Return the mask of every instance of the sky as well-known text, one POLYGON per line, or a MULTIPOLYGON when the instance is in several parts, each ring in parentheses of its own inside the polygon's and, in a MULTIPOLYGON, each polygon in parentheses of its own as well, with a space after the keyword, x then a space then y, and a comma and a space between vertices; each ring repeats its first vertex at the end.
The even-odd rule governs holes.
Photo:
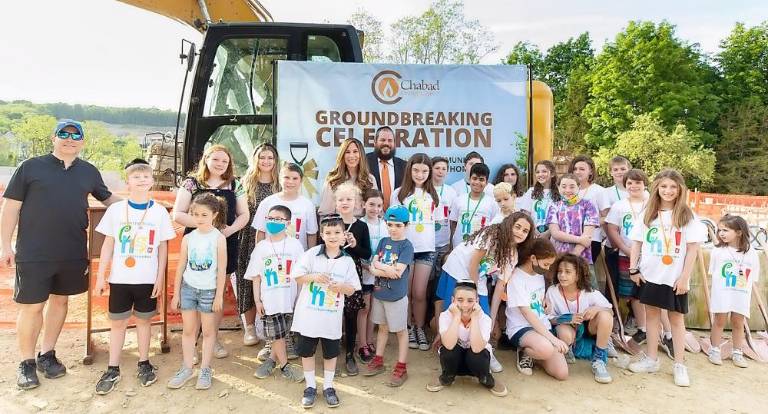
MULTIPOLYGON (((202 35, 189 27, 164 17, 112 0, 5 0, 0 10, 5 19, 0 27, 0 100, 24 99, 39 103, 60 102, 128 107, 134 106, 177 109, 184 73, 178 57, 182 37, 201 45, 202 35)), ((556 43, 589 31, 597 50, 624 28, 629 20, 669 21, 677 26, 677 35, 692 43, 698 43, 703 51, 716 54, 720 40, 726 37, 737 21, 752 27, 768 17, 768 4, 763 0, 665 0, 623 1, 601 0, 559 1, 465 0, 465 14, 490 29, 499 45, 499 50, 483 59, 482 64, 497 64, 518 41, 528 41, 545 49, 556 43)), ((388 26, 403 16, 420 14, 430 5, 430 0, 397 0, 377 1, 347 0, 261 0, 277 22, 342 23, 358 8, 364 8, 388 26)))

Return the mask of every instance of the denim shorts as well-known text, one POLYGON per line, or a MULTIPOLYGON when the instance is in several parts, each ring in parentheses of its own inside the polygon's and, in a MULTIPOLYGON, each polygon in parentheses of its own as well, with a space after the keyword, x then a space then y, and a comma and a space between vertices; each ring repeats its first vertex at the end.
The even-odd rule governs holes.
POLYGON ((425 252, 419 252, 414 254, 414 264, 421 264, 429 266, 433 266, 435 262, 437 255, 435 251, 429 251, 425 252))
POLYGON ((180 293, 180 310, 196 310, 203 313, 213 313, 212 307, 215 296, 216 289, 197 289, 183 282, 182 283, 180 293))

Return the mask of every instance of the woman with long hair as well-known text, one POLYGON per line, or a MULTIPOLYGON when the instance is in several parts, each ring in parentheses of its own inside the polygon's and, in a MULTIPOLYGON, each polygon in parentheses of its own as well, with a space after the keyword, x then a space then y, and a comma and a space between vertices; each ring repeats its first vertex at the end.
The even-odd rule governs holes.
MULTIPOLYGON (((334 166, 329 172, 327 176, 321 193, 318 214, 322 216, 335 213, 335 203, 334 192, 339 185, 345 182, 350 182, 359 189, 361 194, 365 194, 368 189, 375 188, 375 178, 370 172, 365 155, 365 151, 362 142, 354 138, 350 138, 345 140, 339 148, 334 166)), ((363 215, 362 203, 355 204, 354 214, 357 218, 363 215)))

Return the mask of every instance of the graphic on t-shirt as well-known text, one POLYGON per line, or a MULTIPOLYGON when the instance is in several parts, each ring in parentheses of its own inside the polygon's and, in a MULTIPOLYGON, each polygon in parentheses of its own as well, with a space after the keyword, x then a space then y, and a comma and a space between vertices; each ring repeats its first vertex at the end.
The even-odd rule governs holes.
POLYGON ((199 249, 195 247, 190 248, 188 263, 190 269, 196 271, 205 271, 211 268, 214 260, 214 250, 211 243, 208 243, 204 249, 199 249))
POLYGON ((546 224, 546 216, 549 205, 549 201, 542 199, 540 200, 536 200, 534 204, 533 209, 535 213, 535 221, 537 224, 537 230, 541 233, 545 232, 548 228, 546 224))
POLYGON ((286 228, 286 233, 289 237, 293 237, 298 239, 301 232, 302 220, 300 217, 295 217, 297 218, 292 219, 290 224, 286 228))
POLYGON ((725 279, 725 287, 746 291, 752 269, 748 267, 736 270, 734 263, 730 261, 727 261, 722 265, 720 275, 725 279))
POLYGON ((544 307, 543 299, 540 295, 540 291, 536 291, 531 293, 530 302, 530 309, 536 313, 539 318, 545 314, 544 307))
POLYGON ((136 258, 150 258, 153 251, 155 239, 155 229, 142 232, 145 228, 136 226, 136 232, 131 231, 135 228, 130 224, 125 224, 119 230, 117 239, 119 243, 120 254, 127 257, 124 263, 126 267, 131 268, 136 265, 136 258))
POLYGON ((652 227, 647 230, 645 239, 650 245, 650 252, 657 256, 668 255, 676 257, 679 257, 682 238, 682 232, 679 230, 675 231, 672 238, 669 242, 670 246, 665 247, 664 235, 660 234, 660 227, 652 227))
POLYGON ((329 311, 336 311, 343 302, 342 296, 340 292, 336 292, 336 293, 329 291, 328 286, 311 281, 308 287, 310 294, 310 301, 309 306, 316 308, 314 309, 329 311))
MULTIPOLYGON (((392 251, 392 245, 386 244, 383 250, 378 252, 378 258, 381 263, 392 266, 397 264, 399 256, 398 253, 392 251)), ((376 287, 387 288, 387 289, 391 288, 388 278, 377 277, 374 283, 376 287)))
POLYGON ((432 216, 434 208, 434 204, 426 199, 425 197, 418 198, 414 196, 409 203, 407 207, 409 212, 410 222, 415 224, 415 230, 420 233, 424 231, 425 228, 424 223, 428 223, 432 221, 432 216))
POLYGON ((633 215, 630 213, 626 213, 628 214, 625 214, 622 220, 622 230, 624 235, 628 238, 631 231, 634 225, 633 220, 633 215))
POLYGON ((292 262, 292 260, 288 259, 285 264, 285 268, 278 263, 278 260, 271 257, 267 257, 264 262, 264 279, 267 287, 277 287, 281 285, 284 287, 290 287, 290 276, 289 278, 292 262))
POLYGON ((475 217, 471 217, 471 212, 464 212, 461 216, 460 220, 461 224, 461 230, 465 240, 473 233, 482 228, 486 225, 486 216, 475 217))
POLYGON ((483 283, 489 278, 499 269, 495 267, 496 262, 493 257, 489 255, 484 255, 479 263, 478 274, 478 282, 483 283))
POLYGON ((442 219, 440 221, 436 221, 435 224, 435 231, 440 231, 441 229, 444 225, 448 226, 449 214, 449 206, 447 205, 442 205, 443 213, 442 219))

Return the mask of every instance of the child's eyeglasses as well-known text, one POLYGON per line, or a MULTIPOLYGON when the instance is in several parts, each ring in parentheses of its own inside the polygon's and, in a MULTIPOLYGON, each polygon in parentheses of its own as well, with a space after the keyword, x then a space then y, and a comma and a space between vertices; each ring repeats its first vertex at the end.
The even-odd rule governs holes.
POLYGON ((278 217, 271 217, 267 216, 266 219, 267 221, 278 222, 288 222, 288 220, 284 218, 278 217))
POLYGON ((83 140, 83 135, 79 133, 75 132, 71 132, 63 131, 64 130, 57 132, 57 137, 62 140, 70 138, 74 141, 79 141, 83 140))

